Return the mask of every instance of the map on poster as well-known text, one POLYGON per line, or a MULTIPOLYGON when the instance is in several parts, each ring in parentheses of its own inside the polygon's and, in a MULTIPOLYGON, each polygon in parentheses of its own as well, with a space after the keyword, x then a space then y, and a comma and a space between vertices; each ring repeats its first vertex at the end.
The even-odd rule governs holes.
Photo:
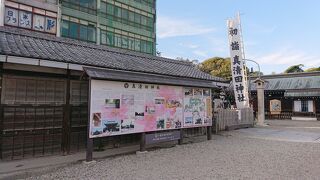
POLYGON ((209 89, 193 88, 185 88, 176 86, 158 85, 135 83, 114 82, 110 81, 91 80, 90 125, 90 138, 134 133, 155 131, 177 129, 188 127, 207 126, 211 124, 212 111, 211 102, 211 95, 209 89))

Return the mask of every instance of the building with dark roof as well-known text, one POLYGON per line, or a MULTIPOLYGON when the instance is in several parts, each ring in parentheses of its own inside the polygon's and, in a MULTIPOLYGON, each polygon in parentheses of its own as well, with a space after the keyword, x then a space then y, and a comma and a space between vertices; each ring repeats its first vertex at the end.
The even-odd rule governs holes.
MULTIPOLYGON (((303 73, 294 73, 288 74, 270 75, 262 76, 262 79, 266 80, 265 93, 265 109, 266 117, 269 118, 290 119, 297 120, 320 120, 320 72, 305 72, 303 73), (277 107, 281 107, 277 111, 277 107)), ((255 85, 251 82, 251 93, 253 100, 254 107, 256 110, 256 92, 255 85)))
MULTIPOLYGON (((173 86, 218 89, 225 82, 223 78, 214 77, 201 71, 190 62, 180 61, 154 56, 143 53, 103 46, 81 41, 46 34, 12 27, 0 27, 0 40, 1 110, 2 114, 1 119, 0 151, 1 159, 16 159, 64 153, 72 153, 84 149, 87 136, 88 88, 88 82, 85 77, 87 75, 96 79, 102 79, 110 81, 167 85, 173 86), (86 74, 82 71, 86 68, 86 74)), ((139 136, 135 134, 118 137, 109 137, 95 142, 111 146, 115 139, 122 144, 137 142, 139 136)))
POLYGON ((105 46, 118 48, 155 55, 156 51, 156 0, 80 0, 27 0, 2 0, 0 3, 0 26, 11 26, 54 35, 58 37, 66 37, 105 46))

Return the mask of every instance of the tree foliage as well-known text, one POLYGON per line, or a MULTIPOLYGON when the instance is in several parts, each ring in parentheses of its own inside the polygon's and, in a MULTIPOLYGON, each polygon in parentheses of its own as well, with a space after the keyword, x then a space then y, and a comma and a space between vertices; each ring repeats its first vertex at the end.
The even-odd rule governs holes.
POLYGON ((320 71, 320 67, 315 67, 307 69, 306 68, 305 72, 311 72, 320 71))
POLYGON ((227 80, 231 80, 231 63, 230 58, 214 57, 209 59, 208 59, 199 64, 199 69, 204 72, 208 73, 214 76, 221 77, 227 80))
POLYGON ((292 73, 303 72, 305 71, 301 68, 305 66, 302 64, 297 64, 299 65, 295 65, 291 66, 284 71, 284 73, 286 73, 287 74, 288 73, 292 73))

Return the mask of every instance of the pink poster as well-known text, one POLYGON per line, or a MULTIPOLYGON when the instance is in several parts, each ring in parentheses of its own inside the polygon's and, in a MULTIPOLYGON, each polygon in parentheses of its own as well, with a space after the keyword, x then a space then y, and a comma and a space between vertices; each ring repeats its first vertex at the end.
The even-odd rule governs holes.
POLYGON ((210 92, 206 94, 203 89, 196 88, 196 89, 174 86, 158 85, 135 83, 127 83, 96 80, 91 80, 91 104, 90 111, 91 115, 90 128, 90 138, 97 137, 109 136, 133 133, 147 132, 164 130, 177 129, 188 127, 203 126, 208 125, 211 121, 210 113, 206 112, 212 108, 207 103, 211 101, 210 92))

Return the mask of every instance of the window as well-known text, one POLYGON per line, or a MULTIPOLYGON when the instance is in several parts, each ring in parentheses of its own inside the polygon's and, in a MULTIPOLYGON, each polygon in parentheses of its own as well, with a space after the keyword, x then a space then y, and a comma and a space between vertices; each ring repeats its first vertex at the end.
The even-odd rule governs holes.
POLYGON ((87 26, 81 25, 80 26, 80 38, 81 40, 85 40, 86 42, 88 35, 88 30, 87 26))
POLYGON ((135 41, 135 51, 140 51, 140 41, 141 40, 137 39, 135 41))
POLYGON ((107 6, 107 14, 115 15, 114 14, 114 5, 108 3, 107 6))
POLYGON ((62 36, 80 40, 92 42, 96 42, 96 28, 92 25, 88 25, 88 26, 65 20, 63 20, 62 23, 62 36))
POLYGON ((128 10, 124 9, 122 9, 122 18, 126 20, 130 19, 128 17, 128 10))
POLYGON ((153 52, 152 53, 153 47, 153 43, 151 42, 147 42, 147 52, 146 50, 147 53, 152 54, 153 52))
POLYGON ((139 24, 141 23, 141 15, 136 13, 135 16, 135 22, 139 24))
POLYGON ((91 42, 96 42, 96 31, 95 27, 89 25, 88 28, 88 35, 87 40, 91 42))
POLYGON ((62 5, 69 8, 75 9, 80 11, 89 13, 90 14, 96 14, 97 4, 96 0, 62 0, 62 5))
POLYGON ((308 112, 308 101, 301 101, 301 112, 308 112))
POLYGON ((112 32, 112 30, 110 31, 101 30, 100 35, 101 41, 100 39, 101 44, 119 48, 128 49, 140 52, 151 54, 153 54, 153 43, 152 41, 148 41, 142 40, 138 38, 134 38, 127 35, 115 34, 117 33, 112 32))
POLYGON ((114 6, 114 15, 117 17, 121 18, 121 8, 120 8, 116 6, 114 6))
POLYGON ((294 101, 294 112, 314 112, 314 110, 313 105, 314 105, 312 100, 296 100, 298 101, 294 101))
POLYGON ((122 40, 121 35, 116 34, 115 37, 115 41, 114 45, 117 47, 123 47, 121 46, 122 44, 122 40))
POLYGON ((146 52, 147 48, 146 47, 146 41, 141 40, 141 46, 140 44, 141 50, 141 52, 146 52))
POLYGON ((122 38, 122 48, 123 48, 127 49, 128 47, 128 38, 124 36, 122 38))
POLYGON ((113 46, 114 46, 114 34, 111 32, 107 32, 107 44, 113 46))
POLYGON ((69 25, 70 29, 69 27, 69 32, 68 37, 75 38, 73 39, 78 39, 79 35, 79 24, 72 22, 71 21, 69 25))
POLYGON ((108 10, 107 12, 107 3, 103 2, 101 2, 101 12, 105 14, 107 14, 108 10))
POLYGON ((68 30, 69 32, 69 25, 68 21, 62 20, 62 24, 61 25, 62 29, 61 32, 63 37, 67 37, 69 33, 68 30))

